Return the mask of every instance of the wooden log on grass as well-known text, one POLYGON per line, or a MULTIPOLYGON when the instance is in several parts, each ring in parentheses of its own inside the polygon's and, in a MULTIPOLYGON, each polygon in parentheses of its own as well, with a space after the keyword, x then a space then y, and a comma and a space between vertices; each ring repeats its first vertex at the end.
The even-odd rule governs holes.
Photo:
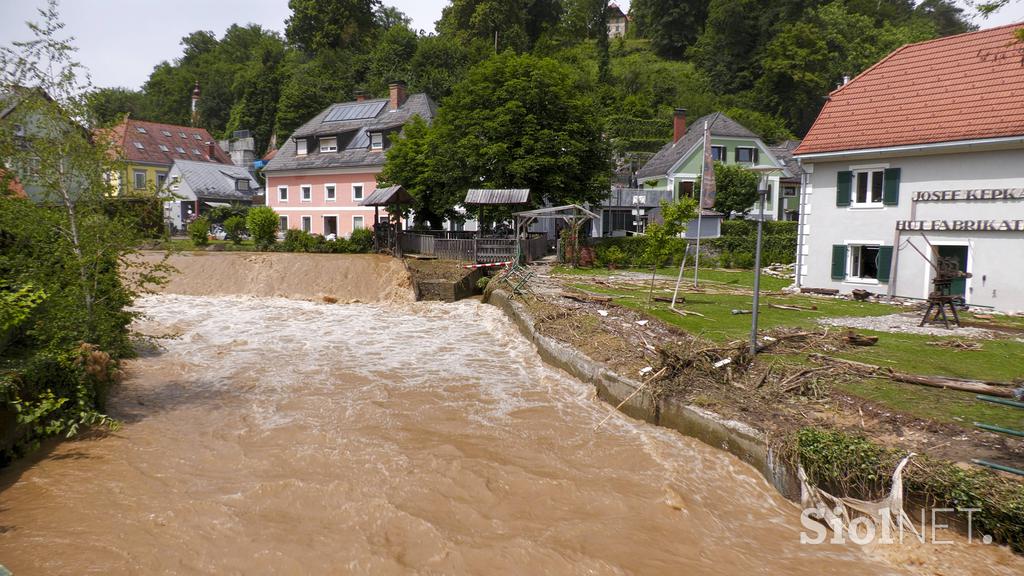
POLYGON ((818 310, 817 306, 810 306, 788 305, 784 305, 769 303, 768 306, 770 308, 783 310, 802 311, 816 311, 818 310))
POLYGON ((827 295, 834 296, 839 294, 839 289, 816 288, 802 287, 799 292, 806 294, 810 294, 827 295))
POLYGON ((860 334, 857 334, 851 331, 847 333, 844 337, 846 343, 857 346, 873 346, 878 343, 879 337, 877 336, 868 336, 860 334))
POLYGON ((813 353, 807 356, 812 360, 846 366, 866 375, 876 375, 886 377, 894 381, 938 388, 946 388, 961 391, 1015 399, 1013 384, 1009 383, 991 382, 950 377, 917 375, 897 372, 889 368, 813 353))
POLYGON ((585 293, 560 292, 561 297, 584 303, 608 303, 612 301, 611 297, 597 295, 585 293))

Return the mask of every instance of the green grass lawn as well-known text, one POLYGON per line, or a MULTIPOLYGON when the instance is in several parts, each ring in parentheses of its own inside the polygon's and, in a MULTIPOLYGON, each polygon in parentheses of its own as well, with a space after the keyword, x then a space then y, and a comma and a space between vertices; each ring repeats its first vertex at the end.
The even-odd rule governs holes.
MULTIPOLYGON (((833 354, 838 357, 881 366, 908 373, 1003 381, 1024 377, 1024 343, 1011 338, 996 340, 980 340, 982 350, 962 350, 938 347, 927 343, 964 338, 956 336, 929 336, 858 330, 861 334, 879 336, 878 344, 870 347, 852 347, 833 354)), ((680 307, 684 310, 698 312, 706 317, 682 316, 670 310, 668 303, 656 302, 648 305, 648 290, 640 285, 619 287, 587 282, 592 278, 609 275, 607 271, 569 270, 565 272, 581 276, 574 287, 587 291, 611 296, 616 304, 641 311, 687 331, 717 342, 745 339, 750 334, 751 314, 733 315, 732 309, 750 310, 752 296, 701 292, 681 292, 686 301, 680 307)), ((837 385, 841 390, 915 416, 972 428, 975 421, 1024 430, 1024 410, 976 401, 974 394, 932 388, 880 379, 869 379, 837 385)), ((879 303, 867 303, 802 295, 762 296, 759 323, 761 331, 777 327, 817 328, 820 318, 848 316, 878 316, 901 312, 901 308, 879 303), (770 303, 818 307, 816 311, 770 309, 770 303)), ((709 290, 726 285, 745 287, 752 285, 752 271, 709 270, 700 275, 709 290)), ((806 363, 806 358, 800 355, 776 356, 782 362, 806 363)), ((997 321, 1017 326, 1018 318, 996 316, 997 321)), ((660 286, 654 291, 657 296, 671 296, 671 290, 660 286)), ((766 284, 778 286, 783 280, 762 277, 766 284)))

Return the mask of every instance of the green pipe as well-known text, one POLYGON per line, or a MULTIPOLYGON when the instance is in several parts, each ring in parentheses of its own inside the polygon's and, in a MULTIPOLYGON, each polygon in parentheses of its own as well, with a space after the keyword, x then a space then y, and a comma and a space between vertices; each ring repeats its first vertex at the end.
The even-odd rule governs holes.
POLYGON ((1020 402, 1003 398, 990 396, 986 395, 977 395, 975 399, 987 402, 1001 404, 1018 408, 1024 408, 1024 402, 1020 402))
POLYGON ((1022 437, 1024 437, 1024 432, 992 425, 982 424, 975 421, 974 426, 984 430, 1022 437))
POLYGON ((1024 470, 1019 469, 978 459, 971 459, 974 464, 1022 476, 1024 476, 1024 470))

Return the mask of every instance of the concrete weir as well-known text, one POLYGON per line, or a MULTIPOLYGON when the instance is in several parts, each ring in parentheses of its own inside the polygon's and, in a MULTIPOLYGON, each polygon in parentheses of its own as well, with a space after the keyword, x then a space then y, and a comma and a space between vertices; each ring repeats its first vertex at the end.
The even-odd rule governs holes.
POLYGON ((498 290, 490 295, 488 302, 502 310, 513 320, 522 334, 534 344, 543 360, 582 381, 594 385, 601 399, 615 406, 622 404, 620 411, 631 417, 672 429, 732 454, 756 468, 781 494, 794 501, 800 497, 800 485, 794 468, 787 463, 779 461, 768 445, 764 433, 745 423, 725 418, 711 411, 670 398, 657 399, 643 392, 633 395, 642 383, 615 373, 603 364, 592 360, 574 348, 537 332, 532 319, 523 305, 509 298, 508 293, 498 290))

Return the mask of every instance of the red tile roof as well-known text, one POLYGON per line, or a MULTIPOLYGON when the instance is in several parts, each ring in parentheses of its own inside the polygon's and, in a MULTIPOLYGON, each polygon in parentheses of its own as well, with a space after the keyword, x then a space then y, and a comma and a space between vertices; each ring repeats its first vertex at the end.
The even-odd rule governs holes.
POLYGON ((1017 41, 1014 31, 1024 26, 1020 23, 903 46, 834 92, 795 153, 806 154, 1024 135, 1024 44, 1017 41))
POLYGON ((127 161, 172 165, 176 159, 213 162, 228 164, 232 163, 230 158, 205 129, 128 119, 112 128, 112 140, 127 161), (210 154, 211 147, 213 151, 212 158, 210 154), (185 152, 178 152, 179 148, 185 152))
MULTIPOLYGON (((27 195, 23 187, 17 178, 12 176, 6 183, 7 193, 17 198, 27 198, 27 195)), ((0 168, 0 183, 6 174, 4 170, 0 168)), ((3 190, 0 190, 0 195, 3 195, 3 190)))

